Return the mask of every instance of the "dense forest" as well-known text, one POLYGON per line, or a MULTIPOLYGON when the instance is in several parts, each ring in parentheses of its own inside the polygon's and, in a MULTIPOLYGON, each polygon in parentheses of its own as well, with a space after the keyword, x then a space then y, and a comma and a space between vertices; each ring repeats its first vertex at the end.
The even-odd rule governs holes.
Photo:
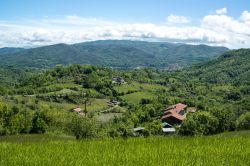
POLYGON ((78 138, 101 137, 125 137, 134 136, 133 128, 142 126, 146 129, 139 135, 147 136, 152 135, 162 135, 162 123, 160 118, 163 113, 165 108, 180 102, 197 109, 196 113, 188 115, 181 127, 177 128, 177 134, 184 135, 207 135, 236 130, 249 129, 250 125, 250 94, 250 49, 240 49, 226 52, 216 59, 186 68, 174 71, 169 71, 152 68, 146 68, 122 71, 110 68, 90 65, 83 65, 57 66, 51 69, 45 70, 30 71, 29 69, 24 70, 19 68, 7 67, 1 69, 0 82, 0 135, 23 133, 36 133, 53 132, 64 133, 74 135, 78 138), (84 109, 85 118, 69 111, 76 107, 80 107, 84 109), (111 108, 107 106, 107 102, 111 100, 119 101, 119 105, 111 108), (113 77, 122 77, 127 83, 113 83, 113 77))
POLYGON ((110 67, 118 69, 133 69, 139 67, 154 67, 164 69, 174 69, 193 64, 199 62, 203 62, 217 57, 229 49, 222 47, 214 47, 203 45, 171 44, 173 43, 159 42, 127 41, 128 40, 107 40, 105 41, 97 41, 80 43, 71 45, 63 44, 59 44, 29 49, 11 48, 4 48, 0 49, 0 66, 13 66, 23 68, 41 69, 54 67, 59 64, 65 65, 76 64, 89 64, 110 67))

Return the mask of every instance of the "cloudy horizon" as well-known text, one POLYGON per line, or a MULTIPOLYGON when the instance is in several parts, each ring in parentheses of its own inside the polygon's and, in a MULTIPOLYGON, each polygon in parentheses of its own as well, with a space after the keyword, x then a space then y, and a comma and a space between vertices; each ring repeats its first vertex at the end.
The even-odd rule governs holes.
POLYGON ((61 16, 45 16, 41 18, 27 18, 11 20, 0 18, 0 47, 34 47, 62 43, 70 44, 88 41, 99 40, 108 40, 113 39, 124 40, 122 39, 131 40, 156 41, 175 42, 197 44, 205 44, 215 46, 224 46, 232 49, 235 48, 250 48, 250 10, 240 10, 240 15, 231 16, 230 11, 234 9, 223 6, 220 8, 215 8, 208 11, 207 14, 197 18, 187 15, 172 12, 166 15, 165 18, 157 22, 136 20, 137 21, 128 21, 124 19, 117 20, 103 16, 97 17, 84 16, 77 14, 61 16))

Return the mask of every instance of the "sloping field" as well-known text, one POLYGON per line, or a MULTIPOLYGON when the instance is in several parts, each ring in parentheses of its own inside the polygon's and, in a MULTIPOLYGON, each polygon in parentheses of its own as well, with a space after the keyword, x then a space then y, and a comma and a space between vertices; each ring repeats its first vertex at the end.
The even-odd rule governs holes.
POLYGON ((38 135, 30 136, 26 136, 26 141, 22 140, 22 136, 14 136, 14 140, 9 137, 2 137, 0 140, 0 165, 33 165, 105 165, 135 165, 139 166, 152 165, 225 165, 241 165, 243 166, 250 165, 250 134, 249 130, 244 132, 240 132, 228 133, 214 136, 204 137, 160 137, 140 138, 118 139, 85 140, 81 141, 74 141, 72 138, 48 137, 42 134, 39 142, 38 135))

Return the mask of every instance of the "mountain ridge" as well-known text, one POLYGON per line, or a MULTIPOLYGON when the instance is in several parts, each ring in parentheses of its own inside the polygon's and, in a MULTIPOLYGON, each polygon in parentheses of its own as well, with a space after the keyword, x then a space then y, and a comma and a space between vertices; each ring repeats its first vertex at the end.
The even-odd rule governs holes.
POLYGON ((38 69, 50 68, 60 64, 64 65, 77 64, 89 64, 126 69, 140 67, 170 68, 175 65, 180 66, 187 66, 191 64, 208 60, 217 57, 222 53, 228 50, 226 47, 214 47, 203 45, 195 45, 179 44, 160 42, 131 41, 127 40, 103 40, 101 41, 96 41, 79 43, 70 45, 61 43, 52 45, 34 48, 20 50, 16 52, 10 50, 8 54, 0 54, 0 65, 5 66, 6 64, 23 68, 25 67, 32 68, 40 68, 38 69))

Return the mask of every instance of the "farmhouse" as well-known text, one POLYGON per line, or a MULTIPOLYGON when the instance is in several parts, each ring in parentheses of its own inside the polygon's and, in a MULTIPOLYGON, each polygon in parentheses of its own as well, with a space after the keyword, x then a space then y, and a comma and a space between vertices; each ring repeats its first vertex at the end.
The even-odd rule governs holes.
POLYGON ((188 111, 187 106, 187 105, 180 103, 177 104, 169 107, 165 110, 165 111, 162 117, 161 118, 162 121, 167 123, 171 125, 180 125, 185 118, 186 118, 186 114, 189 112, 192 113, 196 111, 195 109, 189 109, 188 111))
POLYGON ((112 82, 112 83, 116 83, 123 84, 125 83, 125 80, 121 77, 113 77, 112 82))

